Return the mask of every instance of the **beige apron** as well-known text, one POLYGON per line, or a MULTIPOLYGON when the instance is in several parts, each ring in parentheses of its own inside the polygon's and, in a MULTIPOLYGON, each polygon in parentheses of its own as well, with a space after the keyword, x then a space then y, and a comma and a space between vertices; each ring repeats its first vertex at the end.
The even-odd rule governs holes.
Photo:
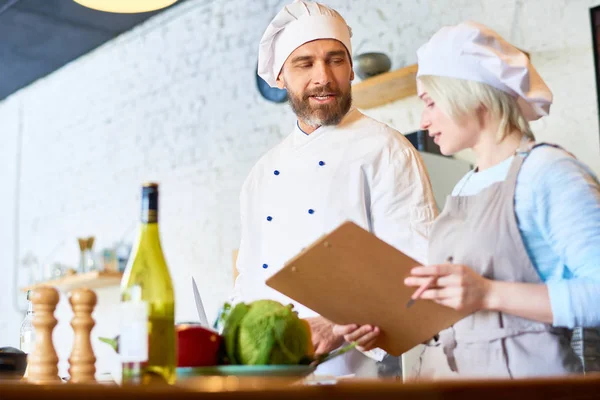
MULTIPOLYGON (((480 311, 465 318, 427 342, 411 375, 417 379, 494 378, 513 378, 560 375, 582 372, 581 362, 570 346, 571 330, 554 328, 550 325, 498 312, 480 311)), ((453 257, 453 263, 466 265, 486 278, 494 280, 533 283, 541 283, 540 277, 531 262, 525 249, 517 224, 514 207, 514 198, 517 176, 524 159, 534 147, 532 143, 524 146, 525 150, 516 153, 505 181, 496 183, 473 196, 449 196, 444 209, 434 224, 430 235, 429 264, 445 263, 448 257, 453 257)))

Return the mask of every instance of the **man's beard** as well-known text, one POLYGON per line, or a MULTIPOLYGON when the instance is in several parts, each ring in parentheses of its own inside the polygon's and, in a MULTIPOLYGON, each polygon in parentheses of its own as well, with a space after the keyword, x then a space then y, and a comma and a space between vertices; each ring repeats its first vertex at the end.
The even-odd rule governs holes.
POLYGON ((314 127, 339 124, 351 107, 352 102, 351 89, 346 93, 336 90, 331 89, 329 84, 307 92, 301 95, 297 95, 288 90, 288 99, 292 109, 299 119, 308 125, 314 127), (310 98, 312 96, 326 95, 331 94, 335 95, 335 102, 331 104, 311 105, 310 98))

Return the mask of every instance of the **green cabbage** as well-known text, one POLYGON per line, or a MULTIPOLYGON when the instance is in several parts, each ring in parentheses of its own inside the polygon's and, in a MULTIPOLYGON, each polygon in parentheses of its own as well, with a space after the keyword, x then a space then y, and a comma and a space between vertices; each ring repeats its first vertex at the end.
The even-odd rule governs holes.
POLYGON ((314 350, 313 348, 310 328, 307 322, 299 318, 292 305, 285 306, 278 302, 270 300, 259 300, 248 304, 238 303, 229 313, 224 323, 223 334, 227 355, 231 364, 255 365, 271 365, 300 364, 312 358, 314 350))

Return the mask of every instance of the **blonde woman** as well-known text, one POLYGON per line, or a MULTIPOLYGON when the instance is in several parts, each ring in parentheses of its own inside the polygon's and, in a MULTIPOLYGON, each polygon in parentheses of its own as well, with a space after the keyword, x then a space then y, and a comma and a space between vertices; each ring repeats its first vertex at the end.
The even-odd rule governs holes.
MULTIPOLYGON (((470 148, 476 156, 476 167, 458 183, 431 231, 427 266, 415 267, 403 284, 417 288, 433 276, 434 282, 420 298, 471 313, 467 317, 425 343, 420 359, 408 375, 424 378, 488 377, 505 378, 559 375, 580 372, 582 368, 570 345, 571 329, 576 326, 600 326, 600 187, 597 179, 587 167, 561 148, 536 142, 528 122, 548 114, 553 95, 525 55, 487 27, 469 22, 439 30, 418 52, 418 93, 424 104, 421 122, 446 156, 470 148)), ((358 341, 362 351, 372 349, 379 334, 377 326, 335 326, 334 330, 348 341, 358 341)))

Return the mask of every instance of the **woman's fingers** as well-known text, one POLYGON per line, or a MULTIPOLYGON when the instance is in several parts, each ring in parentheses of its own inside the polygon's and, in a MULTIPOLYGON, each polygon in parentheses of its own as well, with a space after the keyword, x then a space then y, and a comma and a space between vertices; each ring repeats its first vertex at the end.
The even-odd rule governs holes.
POLYGON ((440 276, 447 275, 453 272, 456 266, 455 264, 440 264, 438 265, 422 266, 411 268, 411 275, 420 276, 440 276))
MULTIPOLYGON (((418 287, 424 284, 429 281, 431 277, 406 277, 404 281, 405 285, 410 286, 418 287)), ((431 285, 431 286, 435 286, 436 282, 434 281, 431 285)))
POLYGON ((343 336, 349 334, 357 329, 358 329, 359 326, 355 324, 350 324, 348 325, 334 325, 333 328, 333 334, 336 336, 343 336))
POLYGON ((453 287, 462 286, 465 280, 462 274, 451 274, 437 279, 437 286, 440 287, 453 287))
POLYGON ((442 265, 426 267, 419 267, 411 269, 412 276, 405 278, 405 285, 418 287, 426 283, 431 276, 437 276, 436 280, 429 286, 433 287, 460 286, 463 284, 465 276, 462 266, 458 265, 454 265, 442 265))
POLYGON ((356 342, 364 336, 369 333, 373 331, 373 327, 369 325, 364 325, 348 334, 344 335, 344 339, 348 342, 356 342))
POLYGON ((380 332, 379 328, 375 327, 371 332, 367 333, 358 339, 356 341, 357 345, 361 347, 365 347, 370 343, 375 341, 378 336, 379 336, 380 332))
POLYGON ((448 287, 446 288, 437 288, 431 289, 424 291, 420 297, 422 299, 441 300, 445 299, 460 298, 463 290, 459 287, 448 287))
POLYGON ((376 339, 373 340, 367 343, 362 346, 357 346, 357 349, 361 351, 368 351, 374 348, 375 348, 376 339))
POLYGON ((380 328, 367 325, 359 326, 355 324, 350 325, 334 325, 333 330, 334 334, 337 335, 343 336, 345 341, 349 342, 356 342, 359 350, 365 351, 374 347, 376 340, 380 333, 380 328))

